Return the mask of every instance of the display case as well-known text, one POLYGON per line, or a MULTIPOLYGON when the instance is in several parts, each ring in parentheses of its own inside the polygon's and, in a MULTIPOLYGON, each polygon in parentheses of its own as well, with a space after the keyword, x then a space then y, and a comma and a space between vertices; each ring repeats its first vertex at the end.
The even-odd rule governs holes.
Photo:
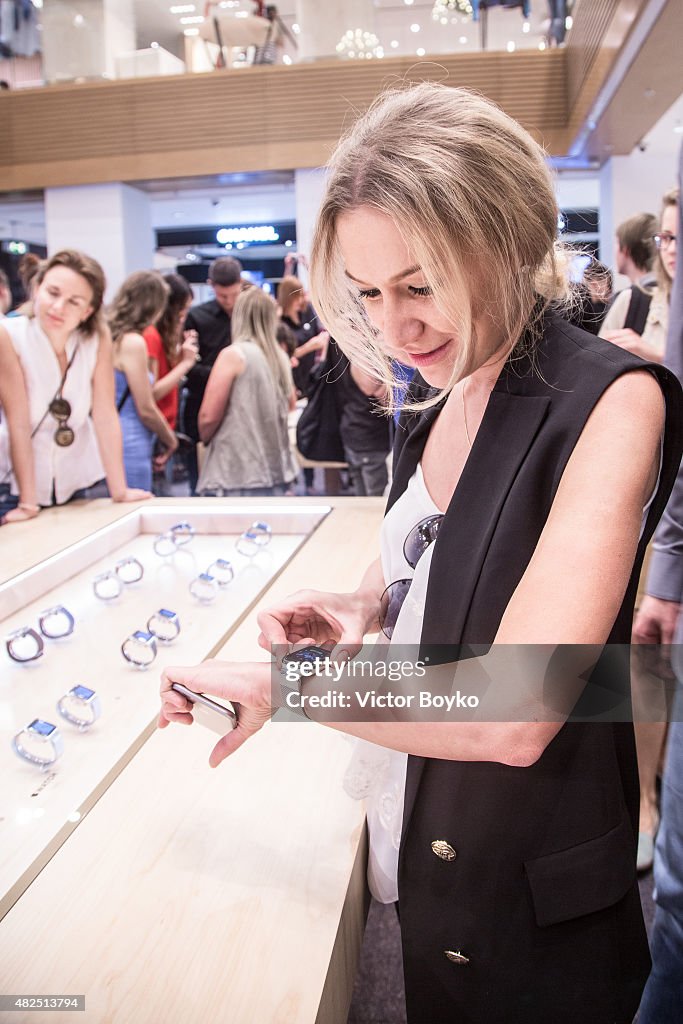
MULTIPOLYGON (((69 992, 85 996, 85 1014, 51 1010, 49 1020, 136 1021, 345 1021, 362 931, 365 900, 363 807, 344 793, 342 781, 350 755, 349 741, 336 732, 305 722, 270 723, 216 771, 207 766, 216 737, 199 726, 156 731, 159 671, 166 664, 192 664, 212 655, 238 660, 266 660, 257 646, 256 609, 302 586, 342 590, 354 588, 376 552, 382 505, 379 499, 341 499, 336 502, 195 500, 189 503, 154 501, 128 511, 110 506, 111 518, 93 506, 81 532, 62 547, 45 539, 51 512, 11 532, 24 545, 33 531, 40 561, 13 557, 15 573, 0 586, 3 635, 37 623, 43 610, 61 604, 75 617, 74 633, 60 640, 45 639, 43 654, 33 662, 17 664, 4 653, 0 701, 0 766, 4 781, 0 819, 1 993, 69 992), (120 643, 162 607, 177 613, 182 629, 172 644, 160 644, 153 664, 143 672, 123 660, 120 643), (58 724, 65 748, 58 761, 42 770, 14 755, 11 736, 35 718, 58 724), (82 730, 60 717, 55 704, 77 683, 97 691, 103 711, 91 727, 82 730), (93 579, 127 557, 145 566, 141 581, 123 585, 117 599, 101 600, 93 592, 93 579), (192 596, 188 584, 218 558, 233 562, 235 577, 206 603, 192 596), (195 537, 164 558, 154 551, 154 539, 182 520, 193 523, 195 537), (255 520, 270 524, 273 538, 252 554, 240 554, 234 543, 255 520)), ((11 1020, 40 1020, 40 1012, 13 1010, 11 1020)))

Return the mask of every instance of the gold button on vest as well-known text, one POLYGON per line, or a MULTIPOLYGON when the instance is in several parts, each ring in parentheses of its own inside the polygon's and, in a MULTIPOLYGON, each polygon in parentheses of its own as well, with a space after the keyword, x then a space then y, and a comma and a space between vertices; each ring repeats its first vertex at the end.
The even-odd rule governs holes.
POLYGON ((431 848, 434 854, 441 859, 448 862, 453 861, 456 857, 456 851, 446 840, 436 840, 431 843, 431 848))

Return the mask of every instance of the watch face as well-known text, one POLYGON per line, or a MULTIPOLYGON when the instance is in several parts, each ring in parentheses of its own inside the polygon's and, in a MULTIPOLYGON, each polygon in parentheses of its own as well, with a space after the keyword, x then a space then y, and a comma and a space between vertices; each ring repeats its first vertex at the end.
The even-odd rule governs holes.
POLYGON ((207 573, 201 573, 198 577, 198 579, 210 584, 214 582, 214 577, 207 573))
POLYGON ((286 655, 283 661, 288 662, 317 662, 323 660, 328 660, 330 655, 329 651, 323 648, 315 646, 310 646, 299 651, 286 655))
POLYGON ((158 612, 157 614, 166 618, 171 619, 175 618, 175 613, 170 610, 162 608, 158 612))
POLYGON ((94 695, 94 691, 86 687, 81 685, 77 685, 72 688, 70 692, 74 697, 80 698, 84 700, 90 700, 94 695))
POLYGON ((27 728, 27 729, 42 736, 48 737, 52 735, 52 733, 56 731, 56 726, 46 721, 38 719, 33 720, 27 728))
POLYGON ((149 643, 153 638, 152 634, 148 632, 138 630, 132 634, 132 638, 139 641, 143 643, 149 643))

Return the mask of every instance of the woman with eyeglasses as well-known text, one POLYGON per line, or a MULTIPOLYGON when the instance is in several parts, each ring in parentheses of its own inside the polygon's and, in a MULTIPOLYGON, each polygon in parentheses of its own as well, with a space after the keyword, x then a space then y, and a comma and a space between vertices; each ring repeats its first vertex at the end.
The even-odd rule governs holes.
MULTIPOLYGON (((671 292, 676 267, 679 190, 674 188, 663 195, 659 231, 654 237, 657 254, 654 266, 656 285, 651 290, 635 284, 618 295, 606 317, 600 332, 602 337, 639 356, 659 362, 663 359, 668 329, 671 292)), ((640 808, 637 859, 638 871, 645 872, 652 868, 654 857, 654 844, 659 824, 657 792, 657 776, 662 764, 667 731, 666 721, 636 720, 635 726, 640 786, 640 808)), ((646 702, 655 683, 643 669, 640 659, 635 659, 633 669, 633 689, 636 709, 646 702)), ((642 611, 640 589, 635 609, 639 615, 642 611)), ((642 603, 647 617, 648 600, 645 596, 642 603)))
POLYGON ((111 340, 101 312, 105 283, 103 270, 95 260, 75 250, 62 250, 46 261, 38 272, 29 315, 6 319, 0 327, 0 365, 4 368, 1 399, 6 413, 0 424, 0 494, 4 489, 5 524, 38 515, 40 508, 69 501, 105 477, 112 498, 116 501, 135 501, 149 496, 148 492, 128 487, 123 468, 121 432, 114 399, 111 340))
POLYGON ((663 195, 659 231, 653 238, 657 253, 654 265, 656 284, 653 289, 634 284, 617 295, 603 322, 599 333, 601 337, 645 359, 662 362, 668 328, 670 298, 676 263, 677 245, 677 215, 680 191, 676 187, 663 195))
POLYGON ((398 709, 329 713, 310 698, 339 688, 349 700, 361 684, 351 674, 337 686, 327 680, 272 672, 271 664, 209 661, 191 668, 169 667, 162 673, 160 725, 191 722, 191 704, 171 687, 176 683, 238 702, 238 726, 216 744, 209 762, 218 766, 295 694, 308 717, 375 744, 375 768, 354 770, 356 796, 369 791, 369 881, 376 898, 399 907, 408 1021, 472 1024, 631 1024, 650 966, 635 871, 638 790, 632 724, 615 721, 610 711, 617 696, 628 706, 628 642, 639 564, 675 478, 683 444, 680 389, 673 375, 567 323, 557 308, 569 291, 567 261, 557 246, 557 201, 544 153, 530 135, 491 103, 467 90, 425 83, 381 96, 339 145, 332 159, 312 247, 311 284, 316 309, 352 362, 383 383, 390 404, 393 359, 417 371, 396 437, 393 483, 381 534, 380 555, 353 594, 300 591, 259 615, 261 647, 332 643, 354 657, 365 635, 383 627, 395 650, 421 670, 377 691, 406 700, 420 691, 442 698, 475 697, 482 711, 441 716, 398 709))

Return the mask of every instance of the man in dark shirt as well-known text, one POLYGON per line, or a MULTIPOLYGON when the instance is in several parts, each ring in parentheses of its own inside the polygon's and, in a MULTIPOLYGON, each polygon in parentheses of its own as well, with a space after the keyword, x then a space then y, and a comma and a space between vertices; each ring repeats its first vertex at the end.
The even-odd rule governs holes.
MULTIPOLYGON (((199 439, 197 424, 199 411, 210 372, 219 352, 231 343, 231 314, 241 289, 241 276, 242 267, 239 261, 230 257, 221 257, 213 262, 209 270, 209 282, 213 287, 215 299, 191 308, 185 322, 185 330, 197 331, 200 361, 187 375, 187 396, 184 413, 184 430, 196 444, 199 439)), ((195 493, 198 476, 196 446, 188 454, 188 465, 190 492, 195 493)))

